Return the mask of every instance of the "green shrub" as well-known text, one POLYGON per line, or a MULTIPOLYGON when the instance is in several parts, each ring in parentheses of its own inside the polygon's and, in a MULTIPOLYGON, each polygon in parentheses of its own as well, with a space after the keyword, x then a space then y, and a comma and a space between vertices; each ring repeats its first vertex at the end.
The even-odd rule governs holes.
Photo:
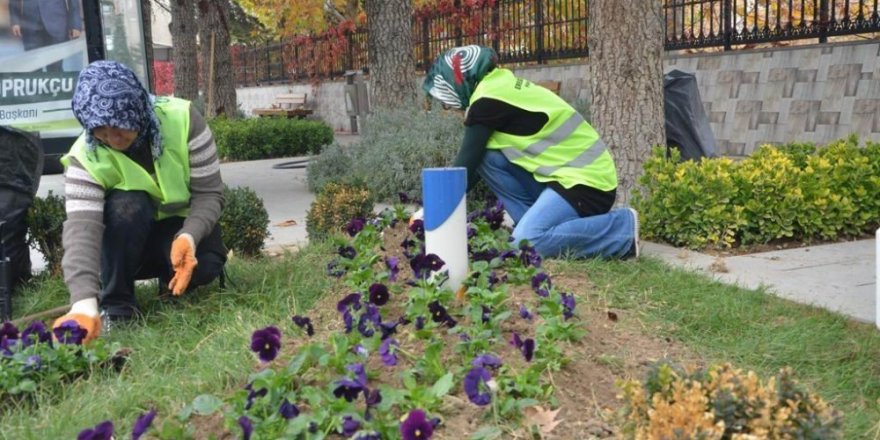
POLYGON ((807 241, 819 239, 829 240, 860 235, 874 230, 880 223, 880 199, 876 195, 880 189, 880 146, 871 143, 859 149, 858 138, 853 137, 819 148, 806 144, 791 144, 780 147, 764 146, 742 161, 735 163, 725 158, 705 159, 698 163, 690 162, 678 163, 678 154, 667 160, 660 149, 645 163, 645 172, 639 179, 639 188, 634 195, 633 204, 642 214, 642 228, 645 238, 654 238, 691 248, 756 244, 788 239, 807 241))
POLYGON ((218 149, 218 153, 221 158, 229 160, 248 160, 309 155, 320 153, 322 147, 333 142, 333 132, 331 127, 319 121, 277 118, 257 118, 234 120, 223 118, 216 118, 209 121, 218 149))
POLYGON ((373 214, 373 202, 370 192, 363 183, 356 183, 346 184, 331 182, 324 185, 323 190, 317 194, 306 215, 306 228, 310 240, 320 240, 340 231, 347 225, 350 220, 357 217, 368 218, 373 214))
POLYGON ((666 160, 664 148, 656 148, 653 154, 645 164, 645 172, 638 182, 642 188, 634 193, 633 205, 642 213, 640 218, 645 238, 661 238, 675 245, 697 248, 708 246, 730 247, 735 242, 737 234, 745 223, 742 207, 731 203, 735 198, 737 191, 733 174, 734 163, 726 158, 711 160, 679 162, 680 154, 677 150, 672 150, 672 159, 666 160))
POLYGON ((61 263, 64 253, 62 243, 63 224, 66 219, 66 214, 64 197, 55 195, 50 190, 45 198, 35 197, 27 215, 28 235, 28 241, 30 246, 41 253, 47 261, 47 265, 50 275, 56 276, 61 274, 61 263))
POLYGON ((333 147, 310 163, 308 170, 308 184, 310 190, 317 193, 328 182, 350 182, 359 180, 365 182, 375 200, 388 203, 396 202, 399 191, 412 195, 421 194, 421 172, 423 168, 448 166, 453 160, 461 143, 464 131, 463 113, 440 110, 425 111, 421 99, 395 108, 377 111, 366 118, 360 141, 348 148, 333 147))
POLYGON ((662 364, 650 372, 645 385, 633 380, 620 383, 624 399, 623 418, 623 437, 629 439, 659 440, 664 439, 730 439, 737 440, 760 439, 842 439, 842 416, 819 397, 802 388, 794 379, 791 370, 783 369, 777 376, 765 381, 752 372, 745 373, 727 364, 714 367, 706 371, 688 375, 668 364, 662 364))
POLYGON ((224 242, 226 246, 237 254, 252 256, 259 255, 265 241, 269 234, 268 229, 269 217, 262 200, 252 189, 245 187, 229 188, 228 185, 225 189, 225 198, 226 202, 224 210, 219 221, 224 242))

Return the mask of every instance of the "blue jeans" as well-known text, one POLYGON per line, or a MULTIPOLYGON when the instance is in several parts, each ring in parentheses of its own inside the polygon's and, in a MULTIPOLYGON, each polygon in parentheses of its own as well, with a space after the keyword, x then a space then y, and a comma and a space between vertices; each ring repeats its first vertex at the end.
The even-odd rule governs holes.
POLYGON ((635 220, 630 209, 614 209, 605 214, 584 217, 580 217, 574 208, 554 190, 535 180, 531 173, 512 163, 500 152, 491 150, 486 153, 478 171, 493 192, 502 202, 515 224, 513 236, 516 241, 528 240, 542 256, 549 257, 559 256, 567 252, 576 257, 583 258, 599 257, 610 258, 619 258, 627 256, 634 251, 635 239, 635 220))

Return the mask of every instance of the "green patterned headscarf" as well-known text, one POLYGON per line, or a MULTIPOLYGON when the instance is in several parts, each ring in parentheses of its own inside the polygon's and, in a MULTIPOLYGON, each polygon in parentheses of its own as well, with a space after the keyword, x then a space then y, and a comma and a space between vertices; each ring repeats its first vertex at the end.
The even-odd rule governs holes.
POLYGON ((464 109, 468 107, 471 96, 479 81, 483 79, 485 75, 496 67, 497 55, 493 48, 475 45, 470 45, 451 49, 438 56, 431 68, 428 72, 422 87, 426 92, 446 105, 453 108, 464 109))

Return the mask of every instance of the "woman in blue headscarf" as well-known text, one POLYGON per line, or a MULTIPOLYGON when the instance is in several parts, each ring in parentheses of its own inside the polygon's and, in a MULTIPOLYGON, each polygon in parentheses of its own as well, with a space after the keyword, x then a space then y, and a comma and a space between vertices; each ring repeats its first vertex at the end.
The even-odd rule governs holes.
POLYGON ((550 257, 568 252, 577 257, 631 258, 639 256, 638 217, 634 209, 611 209, 616 198, 617 176, 611 152, 590 124, 571 106, 554 93, 525 79, 516 77, 510 70, 496 66, 497 55, 492 48, 472 45, 450 49, 436 58, 423 83, 423 89, 447 108, 466 110, 464 139, 453 165, 467 168, 469 189, 481 176, 500 200, 515 224, 513 236, 516 240, 528 240, 540 254, 550 257))
POLYGON ((217 223, 224 205, 224 190, 215 143, 211 132, 201 115, 186 100, 151 96, 129 68, 114 61, 96 61, 80 72, 72 103, 73 113, 85 130, 62 161, 65 166, 65 199, 67 218, 64 224, 62 269, 70 294, 71 308, 69 313, 55 321, 54 327, 73 321, 87 331, 86 341, 93 339, 112 322, 131 320, 141 314, 134 293, 134 280, 156 278, 176 296, 190 288, 208 283, 219 276, 226 261, 226 253, 217 223))

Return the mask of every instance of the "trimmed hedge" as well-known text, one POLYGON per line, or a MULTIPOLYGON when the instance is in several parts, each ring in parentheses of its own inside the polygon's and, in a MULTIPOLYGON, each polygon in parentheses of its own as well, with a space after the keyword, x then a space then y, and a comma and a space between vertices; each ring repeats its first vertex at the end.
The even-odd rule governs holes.
POLYGON ((320 121, 276 118, 257 118, 233 120, 222 118, 216 118, 209 121, 218 149, 219 156, 226 160, 250 160, 319 154, 323 147, 333 142, 333 131, 331 127, 320 121))
POLYGON ((857 136, 818 148, 809 144, 791 144, 778 147, 764 146, 739 163, 727 158, 704 159, 700 163, 689 161, 679 163, 679 155, 674 150, 672 159, 666 159, 664 149, 658 148, 647 162, 632 204, 640 212, 644 237, 694 249, 768 243, 775 240, 794 239, 808 242, 858 236, 876 229, 880 221, 880 144, 870 143, 860 149, 857 136))

